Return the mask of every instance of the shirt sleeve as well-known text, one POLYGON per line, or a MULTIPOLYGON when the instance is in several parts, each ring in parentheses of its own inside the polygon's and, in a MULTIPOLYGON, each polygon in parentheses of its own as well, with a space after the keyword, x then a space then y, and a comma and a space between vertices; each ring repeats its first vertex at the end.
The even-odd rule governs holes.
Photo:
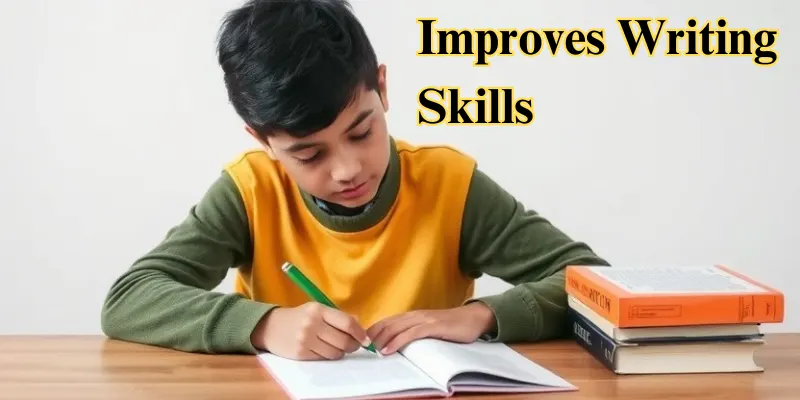
POLYGON ((255 353, 256 349, 251 345, 250 335, 256 325, 274 306, 252 301, 237 294, 225 294, 211 291, 221 283, 230 269, 248 263, 251 257, 249 224, 241 198, 230 176, 223 172, 197 204, 192 207, 183 221, 171 228, 161 242, 137 260, 112 284, 102 308, 101 327, 107 337, 192 352, 215 353, 255 353))
POLYGON ((482 302, 492 309, 496 317, 497 329, 486 336, 487 340, 508 342, 519 341, 535 341, 560 337, 566 332, 567 295, 565 289, 565 265, 610 265, 596 254, 587 244, 572 239, 535 211, 526 208, 510 194, 484 173, 475 168, 466 202, 462 226, 460 252, 460 268, 469 276, 477 278, 485 274, 499 278, 514 286, 504 292, 469 300, 482 302))

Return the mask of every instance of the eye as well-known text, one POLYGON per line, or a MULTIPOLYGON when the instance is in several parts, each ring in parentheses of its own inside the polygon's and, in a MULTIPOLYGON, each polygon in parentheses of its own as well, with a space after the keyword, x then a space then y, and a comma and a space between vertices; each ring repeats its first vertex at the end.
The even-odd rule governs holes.
POLYGON ((297 158, 298 162, 302 164, 309 164, 319 159, 321 152, 316 153, 310 157, 304 158, 297 158))
POLYGON ((359 135, 351 136, 351 140, 356 141, 358 141, 366 139, 372 132, 371 130, 367 130, 364 134, 359 135))

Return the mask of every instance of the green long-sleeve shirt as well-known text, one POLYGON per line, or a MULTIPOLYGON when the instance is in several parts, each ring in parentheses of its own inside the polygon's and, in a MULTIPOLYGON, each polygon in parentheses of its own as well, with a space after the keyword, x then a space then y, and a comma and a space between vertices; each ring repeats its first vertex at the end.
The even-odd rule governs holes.
MULTIPOLYGON (((236 293, 227 294, 211 291, 220 284, 231 268, 248 263, 252 253, 249 225, 243 202, 231 177, 224 171, 192 209, 184 220, 172 228, 161 242, 139 259, 112 284, 102 309, 101 326, 108 337, 195 352, 218 353, 256 353, 249 336, 260 319, 276 305, 257 303, 236 293)), ((484 274, 499 278, 515 286, 501 293, 475 299, 488 305, 495 313, 497 329, 490 339, 505 342, 534 341, 558 337, 564 332, 567 303, 563 267, 569 264, 609 265, 584 243, 573 240, 536 212, 528 209, 476 167, 472 178, 464 211, 459 253, 460 267, 466 275, 477 278, 484 274)), ((359 229, 342 221, 342 216, 337 216, 337 225, 349 230, 359 229)), ((387 180, 383 185, 398 185, 397 181, 387 180)), ((395 154, 391 154, 390 163, 399 162, 395 154)), ((314 212, 318 218, 325 218, 326 213, 314 212)), ((306 202, 307 207, 317 207, 313 202, 306 202)))

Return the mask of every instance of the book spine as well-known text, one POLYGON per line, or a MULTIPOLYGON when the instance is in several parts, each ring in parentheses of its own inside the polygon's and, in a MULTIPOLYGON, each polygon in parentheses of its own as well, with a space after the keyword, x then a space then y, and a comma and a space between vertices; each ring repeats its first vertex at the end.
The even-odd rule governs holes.
POLYGON ((615 353, 617 346, 616 342, 606 335, 589 321, 575 310, 570 308, 568 311, 568 317, 572 327, 572 336, 584 349, 609 370, 616 372, 617 367, 615 353))
POLYGON ((566 277, 566 292, 574 297, 597 313, 598 315, 612 323, 617 324, 620 322, 620 298, 595 280, 588 278, 580 269, 567 268, 566 277))
POLYGON ((740 295, 702 295, 637 297, 628 299, 620 311, 620 317, 617 323, 620 327, 690 326, 697 325, 760 323, 782 322, 783 317, 783 308, 782 297, 771 293, 740 295))

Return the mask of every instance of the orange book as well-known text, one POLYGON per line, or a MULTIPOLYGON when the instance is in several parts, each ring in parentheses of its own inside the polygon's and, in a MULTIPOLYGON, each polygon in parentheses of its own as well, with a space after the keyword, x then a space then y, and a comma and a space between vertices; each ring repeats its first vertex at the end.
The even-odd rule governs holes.
POLYGON ((566 291, 606 319, 620 328, 631 327, 684 326, 718 324, 773 323, 784 322, 784 295, 779 291, 722 265, 696 267, 655 267, 651 268, 591 266, 568 266, 566 270, 566 291))

